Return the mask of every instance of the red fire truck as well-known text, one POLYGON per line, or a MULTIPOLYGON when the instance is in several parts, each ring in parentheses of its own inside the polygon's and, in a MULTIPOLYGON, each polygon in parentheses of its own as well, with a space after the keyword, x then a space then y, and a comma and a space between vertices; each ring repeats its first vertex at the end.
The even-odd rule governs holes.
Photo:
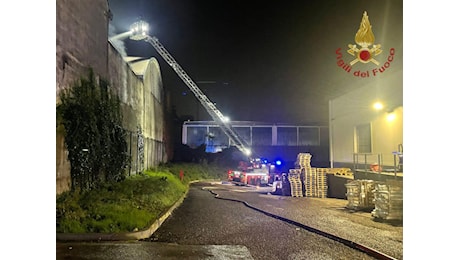
POLYGON ((238 166, 236 170, 232 169, 228 171, 228 180, 232 182, 237 185, 252 185, 261 186, 269 184, 269 165, 265 164, 261 159, 252 159, 248 162, 240 161, 238 166))

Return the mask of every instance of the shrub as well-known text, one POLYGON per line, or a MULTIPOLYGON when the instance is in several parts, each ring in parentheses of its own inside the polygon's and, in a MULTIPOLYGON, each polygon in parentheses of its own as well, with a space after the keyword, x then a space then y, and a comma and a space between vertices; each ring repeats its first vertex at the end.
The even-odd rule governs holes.
POLYGON ((127 151, 126 132, 122 127, 122 116, 118 96, 110 92, 106 80, 97 81, 93 72, 90 68, 87 76, 74 83, 73 87, 63 90, 60 94, 60 104, 56 107, 58 128, 63 124, 65 131, 65 141, 71 166, 71 189, 84 189, 89 190, 106 181, 119 181, 124 179, 125 170, 129 162, 127 151))

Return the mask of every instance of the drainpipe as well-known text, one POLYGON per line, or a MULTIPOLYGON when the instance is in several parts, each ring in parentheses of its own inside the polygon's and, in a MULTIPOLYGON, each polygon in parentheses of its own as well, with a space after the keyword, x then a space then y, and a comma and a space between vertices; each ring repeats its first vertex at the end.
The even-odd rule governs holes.
POLYGON ((333 123, 332 114, 333 116, 332 110, 333 106, 332 105, 332 100, 329 100, 329 140, 330 146, 329 144, 330 162, 330 168, 334 168, 334 164, 333 147, 333 123))

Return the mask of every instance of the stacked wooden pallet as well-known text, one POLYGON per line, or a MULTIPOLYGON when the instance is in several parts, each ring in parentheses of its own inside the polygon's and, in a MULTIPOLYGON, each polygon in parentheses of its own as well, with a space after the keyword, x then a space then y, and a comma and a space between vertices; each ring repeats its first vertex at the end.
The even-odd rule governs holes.
POLYGON ((302 185, 302 181, 301 176, 302 169, 289 169, 288 178, 290 184, 291 192, 291 196, 294 197, 303 197, 302 185))
POLYGON ((296 162, 295 165, 299 168, 306 168, 311 167, 311 157, 312 157, 310 153, 299 153, 297 156, 296 162))
POLYGON ((327 168, 316 168, 316 192, 315 197, 324 198, 328 197, 327 196, 328 191, 327 178, 327 168))
POLYGON ((386 220, 402 220, 403 216, 403 188, 402 181, 392 180, 388 180, 384 183, 376 184, 374 195, 375 208, 372 212, 372 217, 386 220))
POLYGON ((307 180, 306 177, 307 173, 306 172, 310 171, 311 167, 311 157, 312 157, 310 153, 299 153, 296 160, 295 164, 298 169, 291 169, 294 171, 300 171, 300 186, 301 184, 300 193, 303 198, 304 195, 308 197, 311 192, 310 191, 306 189, 307 185, 306 183, 314 180, 307 180))
POLYGON ((305 192, 305 196, 310 197, 316 197, 317 194, 316 168, 309 167, 304 169, 305 174, 304 175, 304 182, 305 192))
POLYGON ((327 196, 328 187, 327 182, 327 172, 325 168, 318 168, 308 167, 310 168, 305 168, 305 179, 304 177, 305 192, 307 197, 311 197, 326 198, 327 196))
POLYGON ((316 197, 323 198, 327 197, 328 186, 327 185, 327 168, 317 168, 311 167, 311 161, 312 155, 309 153, 299 153, 297 156, 296 164, 301 170, 301 176, 304 187, 305 194, 304 195, 308 197, 316 197))

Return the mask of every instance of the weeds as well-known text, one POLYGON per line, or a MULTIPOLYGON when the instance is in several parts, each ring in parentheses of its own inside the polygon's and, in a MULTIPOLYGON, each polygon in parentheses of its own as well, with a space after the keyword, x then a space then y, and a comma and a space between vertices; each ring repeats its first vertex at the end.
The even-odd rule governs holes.
POLYGON ((56 197, 56 232, 61 233, 105 233, 128 232, 136 230, 143 230, 147 228, 187 192, 190 181, 208 179, 222 179, 225 175, 225 171, 216 166, 184 163, 182 164, 166 164, 158 166, 155 170, 149 170, 137 175, 131 176, 120 182, 112 182, 91 190, 77 190, 64 193, 56 197), (180 180, 180 170, 184 173, 183 180, 180 180))

